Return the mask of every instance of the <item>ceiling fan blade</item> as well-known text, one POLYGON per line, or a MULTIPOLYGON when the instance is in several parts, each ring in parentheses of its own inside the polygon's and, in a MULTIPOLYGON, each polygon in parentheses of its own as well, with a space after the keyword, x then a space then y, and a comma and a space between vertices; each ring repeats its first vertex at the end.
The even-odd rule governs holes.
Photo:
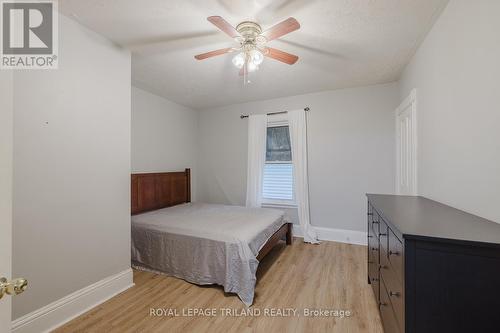
POLYGON ((265 52, 264 55, 271 58, 282 62, 291 65, 295 63, 299 58, 298 56, 273 48, 267 47, 265 52))
POLYGON ((300 28, 300 24, 299 23, 295 18, 291 17, 275 25, 269 29, 263 32, 261 35, 265 37, 267 41, 270 41, 280 37, 296 30, 300 28))
POLYGON ((223 48, 225 49, 220 49, 197 55, 193 56, 198 60, 201 60, 212 57, 224 54, 229 53, 233 51, 233 48, 223 48))
POLYGON ((237 30, 225 20, 220 16, 211 16, 206 19, 220 29, 222 31, 228 35, 232 38, 240 37, 241 36, 237 30))

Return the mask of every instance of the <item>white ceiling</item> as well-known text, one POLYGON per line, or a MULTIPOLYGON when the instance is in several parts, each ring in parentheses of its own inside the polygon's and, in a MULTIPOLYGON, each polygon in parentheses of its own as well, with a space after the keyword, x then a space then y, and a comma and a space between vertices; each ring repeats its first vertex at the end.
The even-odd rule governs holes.
POLYGON ((132 80, 135 85, 176 102, 197 109, 320 91, 390 82, 398 79, 400 74, 446 4, 447 0, 205 0, 59 0, 61 11, 119 44, 132 50, 132 80), (265 29, 291 16, 295 17, 301 24, 301 29, 268 44, 273 47, 298 55, 301 59, 294 65, 288 65, 266 58, 260 69, 249 77, 253 83, 245 85, 237 70, 231 63, 231 54, 199 61, 192 57, 197 54, 237 44, 205 19, 210 15, 220 15, 234 26, 244 20, 255 20, 265 29))

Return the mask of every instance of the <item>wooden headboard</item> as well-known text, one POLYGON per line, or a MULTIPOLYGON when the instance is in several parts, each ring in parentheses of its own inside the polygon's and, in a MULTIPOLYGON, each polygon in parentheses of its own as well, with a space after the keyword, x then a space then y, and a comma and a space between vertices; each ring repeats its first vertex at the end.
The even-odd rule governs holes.
POLYGON ((145 173, 135 174, 131 174, 131 215, 172 206, 183 203, 191 202, 190 177, 190 169, 186 169, 182 172, 145 173))

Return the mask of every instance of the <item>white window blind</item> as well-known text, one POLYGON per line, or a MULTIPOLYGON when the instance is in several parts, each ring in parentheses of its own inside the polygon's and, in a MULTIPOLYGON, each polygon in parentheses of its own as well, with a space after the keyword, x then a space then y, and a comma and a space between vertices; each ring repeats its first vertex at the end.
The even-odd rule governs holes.
POLYGON ((294 198, 293 167, 291 152, 290 139, 288 126, 279 125, 281 126, 271 126, 267 128, 266 151, 266 163, 264 168, 263 183, 263 191, 262 195, 264 203, 273 204, 294 204, 294 198))
POLYGON ((294 198, 293 193, 293 167, 291 163, 266 163, 264 170, 263 199, 282 200, 288 200, 293 201, 294 198))

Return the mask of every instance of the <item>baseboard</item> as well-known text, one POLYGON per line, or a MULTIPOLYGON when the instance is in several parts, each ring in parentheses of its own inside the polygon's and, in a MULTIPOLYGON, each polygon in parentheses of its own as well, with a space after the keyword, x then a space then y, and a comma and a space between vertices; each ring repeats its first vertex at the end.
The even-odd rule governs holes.
MULTIPOLYGON (((318 235, 318 240, 332 241, 352 244, 361 245, 367 245, 367 233, 365 232, 349 230, 341 229, 337 229, 321 227, 313 227, 318 235)), ((293 225, 293 235, 296 237, 303 237, 302 231, 298 225, 293 225)))
POLYGON ((127 289, 133 286, 133 273, 131 267, 129 269, 108 277, 62 298, 28 314, 17 319, 12 322, 12 332, 17 333, 33 333, 48 332, 60 326, 127 289))

